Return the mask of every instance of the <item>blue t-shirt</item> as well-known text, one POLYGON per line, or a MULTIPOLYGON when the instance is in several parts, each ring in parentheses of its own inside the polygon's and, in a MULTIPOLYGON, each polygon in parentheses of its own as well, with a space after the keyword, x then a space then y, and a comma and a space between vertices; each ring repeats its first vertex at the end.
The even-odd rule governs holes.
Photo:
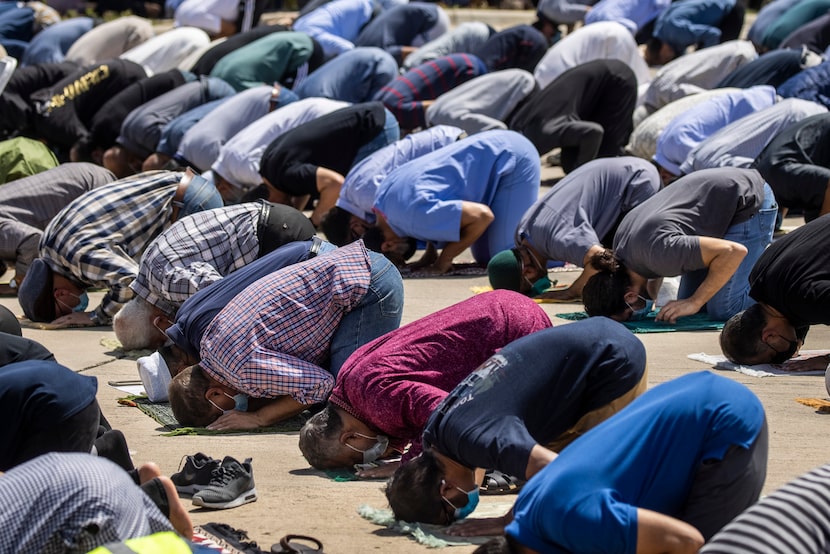
POLYGON ((0 430, 0 468, 7 468, 12 464, 22 439, 33 433, 50 429, 80 412, 95 400, 97 389, 97 381, 95 377, 79 374, 53 361, 39 360, 30 360, 6 365, 0 368, 0 421, 4 422, 0 430))
POLYGON ((518 156, 538 156, 534 146, 523 136, 513 131, 493 130, 480 133, 446 146, 403 165, 391 172, 378 188, 374 208, 386 217, 391 228, 399 236, 438 242, 453 242, 459 240, 462 202, 467 201, 490 205, 498 189, 500 180, 516 168, 518 156))
MULTIPOLYGON (((313 241, 290 242, 232 273, 215 283, 199 291, 184 302, 177 312, 175 324, 165 331, 174 343, 194 357, 199 358, 200 344, 204 331, 218 313, 239 293, 251 284, 268 275, 283 268, 307 260, 313 241)), ((324 242, 321 246, 320 253, 333 250, 334 246, 324 242)))
POLYGON ((742 384, 706 371, 681 377, 648 391, 620 412, 579 438, 524 486, 514 506, 514 519, 505 532, 524 545, 540 552, 635 552, 637 544, 637 508, 643 508, 678 518, 681 514, 698 467, 703 460, 721 460, 731 446, 750 447, 764 424, 764 409, 757 397, 742 384))
POLYGON ((525 476, 531 449, 536 445, 550 443, 570 428, 584 415, 611 402, 636 386, 645 371, 645 350, 641 342, 621 324, 608 318, 596 317, 566 325, 542 330, 510 343, 459 384, 432 414, 424 430, 422 442, 468 467, 492 468, 521 477, 525 476))

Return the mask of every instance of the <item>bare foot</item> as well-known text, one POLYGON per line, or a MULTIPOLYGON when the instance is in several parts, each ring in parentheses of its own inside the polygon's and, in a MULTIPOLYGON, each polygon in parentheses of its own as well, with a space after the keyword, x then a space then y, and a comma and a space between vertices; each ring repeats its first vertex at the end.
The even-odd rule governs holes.
POLYGON ((189 540, 193 537, 193 523, 188 513, 180 500, 177 492, 175 486, 169 478, 165 476, 157 477, 165 490, 169 505, 169 518, 171 523, 177 532, 185 538, 189 540))
POLYGON ((158 465, 152 462, 149 462, 144 464, 138 468, 139 482, 141 484, 143 484, 153 479, 153 478, 160 477, 162 473, 158 465))

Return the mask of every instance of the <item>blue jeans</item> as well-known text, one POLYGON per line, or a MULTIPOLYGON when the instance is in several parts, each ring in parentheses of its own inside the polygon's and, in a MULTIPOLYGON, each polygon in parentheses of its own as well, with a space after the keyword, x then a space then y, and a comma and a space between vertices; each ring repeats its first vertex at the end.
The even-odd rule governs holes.
MULTIPOLYGON (((759 211, 748 220, 730 227, 722 239, 743 244, 747 249, 747 254, 731 278, 707 303, 704 309, 712 319, 725 321, 756 302, 749 296, 749 275, 755 263, 772 240, 778 208, 772 189, 765 183, 764 188, 765 194, 763 203, 759 211)), ((688 298, 695 292, 707 274, 707 269, 686 273, 682 276, 677 298, 688 298)))
POLYGON ((370 101, 378 90, 398 75, 398 67, 393 57, 379 48, 361 47, 343 53, 328 62, 312 73, 294 90, 302 98, 321 97, 357 103, 370 101))
POLYGON ((353 166, 376 151, 399 140, 400 136, 400 129, 397 121, 395 117, 388 109, 384 109, 386 118, 384 129, 374 138, 359 149, 352 163, 353 166))
POLYGON ((404 295, 401 276, 396 267, 382 255, 374 252, 369 252, 371 267, 371 275, 368 292, 355 308, 344 316, 332 339, 330 371, 335 377, 348 357, 361 346, 399 327, 401 321, 404 295))
POLYGON ((214 185, 199 175, 194 175, 184 194, 183 205, 180 211, 179 218, 203 211, 223 207, 223 202, 221 196, 214 185))

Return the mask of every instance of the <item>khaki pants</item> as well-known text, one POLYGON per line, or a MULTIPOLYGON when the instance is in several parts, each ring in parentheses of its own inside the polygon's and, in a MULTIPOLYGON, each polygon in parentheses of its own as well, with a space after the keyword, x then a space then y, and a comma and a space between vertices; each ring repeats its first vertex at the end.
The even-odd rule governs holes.
POLYGON ((553 441, 544 446, 558 453, 577 438, 618 412, 646 390, 647 384, 648 369, 646 367, 640 380, 636 385, 624 394, 605 405, 589 412, 583 416, 568 430, 563 433, 553 441))

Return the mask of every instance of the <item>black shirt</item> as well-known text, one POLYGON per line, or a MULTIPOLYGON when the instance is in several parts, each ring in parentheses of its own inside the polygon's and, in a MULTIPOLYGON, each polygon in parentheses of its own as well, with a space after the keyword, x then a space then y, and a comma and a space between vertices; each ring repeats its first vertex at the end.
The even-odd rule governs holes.
POLYGON ((830 213, 804 225, 776 240, 766 249, 755 264, 750 274, 750 296, 757 301, 765 303, 782 313, 795 328, 816 324, 830 324, 830 228, 830 213))
POLYGON ((67 76, 50 87, 35 92, 31 97, 35 107, 34 124, 36 135, 53 147, 69 149, 77 140, 87 137, 93 117, 105 102, 131 84, 146 77, 145 71, 141 65, 122 59, 115 59, 82 68, 67 76))
POLYGON ((92 118, 90 129, 93 147, 107 148, 115 144, 116 140, 119 135, 123 121, 132 110, 152 99, 157 97, 185 83, 185 78, 180 70, 174 69, 145 78, 133 83, 107 101, 92 118))
POLYGON ((285 133, 274 140, 265 151, 261 161, 260 174, 276 188, 294 196, 317 194, 316 173, 318 167, 327 168, 345 176, 350 170, 359 149, 377 136, 384 129, 386 116, 383 104, 379 102, 368 102, 346 107, 303 124, 285 133))

